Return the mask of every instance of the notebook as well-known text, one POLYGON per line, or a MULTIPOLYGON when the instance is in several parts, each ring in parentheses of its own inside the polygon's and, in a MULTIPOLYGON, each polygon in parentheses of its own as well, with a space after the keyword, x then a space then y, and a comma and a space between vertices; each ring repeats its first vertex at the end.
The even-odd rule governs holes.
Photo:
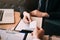
POLYGON ((1 22, 0 20, 0 24, 9 23, 14 23, 14 9, 0 9, 1 10, 5 11, 3 13, 3 17, 1 22))
POLYGON ((42 18, 34 17, 32 17, 32 19, 33 21, 28 24, 26 22, 25 24, 22 18, 21 20, 17 26, 15 30, 21 31, 22 30, 26 30, 33 31, 38 25, 38 27, 42 27, 42 18))

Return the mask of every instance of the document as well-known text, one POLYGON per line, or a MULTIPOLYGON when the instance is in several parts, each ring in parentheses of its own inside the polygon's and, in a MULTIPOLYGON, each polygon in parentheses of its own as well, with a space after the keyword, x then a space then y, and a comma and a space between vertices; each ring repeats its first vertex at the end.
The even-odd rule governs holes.
POLYGON ((15 31, 11 31, 5 30, 0 30, 0 34, 1 40, 23 40, 23 39, 25 35, 24 33, 20 33, 15 31))
POLYGON ((30 32, 27 36, 26 40, 33 40, 33 37, 30 32))
POLYGON ((22 19, 18 25, 15 30, 20 30, 18 31, 25 30, 33 30, 36 26, 36 21, 34 21, 29 24, 24 23, 24 21, 22 19))
POLYGON ((3 13, 3 17, 1 22, 0 20, 0 24, 9 23, 14 23, 14 9, 0 9, 1 10, 5 11, 3 13))
POLYGON ((42 18, 32 17, 32 22, 28 23, 30 24, 24 23, 23 19, 21 19, 21 20, 17 26, 15 30, 21 31, 22 30, 29 30, 33 31, 37 26, 40 27, 42 27, 42 18))

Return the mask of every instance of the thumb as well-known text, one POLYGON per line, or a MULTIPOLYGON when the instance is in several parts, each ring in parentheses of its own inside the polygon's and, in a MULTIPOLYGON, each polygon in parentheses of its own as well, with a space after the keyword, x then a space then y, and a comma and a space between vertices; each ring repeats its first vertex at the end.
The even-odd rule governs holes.
POLYGON ((39 29, 41 28, 37 27, 38 30, 41 30, 39 29))
POLYGON ((49 14, 45 12, 46 13, 42 13, 42 17, 49 17, 49 14))
POLYGON ((31 22, 32 21, 30 15, 28 17, 29 22, 31 22))
POLYGON ((34 32, 38 31, 39 28, 37 27, 35 27, 34 32))

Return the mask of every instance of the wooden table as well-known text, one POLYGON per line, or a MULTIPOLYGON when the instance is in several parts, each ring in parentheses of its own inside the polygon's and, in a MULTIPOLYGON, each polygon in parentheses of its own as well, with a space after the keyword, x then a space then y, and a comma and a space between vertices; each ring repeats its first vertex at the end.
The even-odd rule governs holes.
MULTIPOLYGON (((20 12, 14 12, 14 19, 15 23, 11 24, 0 24, 0 28, 3 29, 11 30, 14 29, 21 19, 20 14, 20 12)), ((52 40, 60 40, 60 35, 59 37, 57 36, 58 37, 54 36, 50 38, 52 38, 52 40)), ((43 40, 48 40, 49 39, 49 35, 44 35, 44 36, 43 40)), ((30 37, 27 38, 29 39, 30 37)), ((27 35, 29 36, 31 35, 27 35)))
POLYGON ((14 21, 16 21, 12 24, 0 24, 0 28, 2 29, 6 29, 11 30, 16 27, 16 26, 19 22, 21 18, 20 17, 20 12, 14 12, 14 21))

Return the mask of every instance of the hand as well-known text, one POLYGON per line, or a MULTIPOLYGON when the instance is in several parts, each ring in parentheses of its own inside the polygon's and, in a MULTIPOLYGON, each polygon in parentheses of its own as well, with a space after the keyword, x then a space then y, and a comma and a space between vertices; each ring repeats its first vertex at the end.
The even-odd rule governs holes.
POLYGON ((23 16, 23 21, 26 23, 30 23, 31 22, 31 18, 29 13, 27 12, 23 12, 24 18, 23 16))
POLYGON ((32 16, 43 17, 49 17, 48 13, 44 12, 40 12, 39 10, 32 10, 34 11, 30 12, 32 16))
POLYGON ((1 40, 1 36, 0 35, 0 40, 1 40))
POLYGON ((44 30, 41 28, 37 28, 39 27, 35 28, 33 32, 32 31, 32 35, 34 38, 38 38, 38 39, 42 38, 44 34, 44 30))

